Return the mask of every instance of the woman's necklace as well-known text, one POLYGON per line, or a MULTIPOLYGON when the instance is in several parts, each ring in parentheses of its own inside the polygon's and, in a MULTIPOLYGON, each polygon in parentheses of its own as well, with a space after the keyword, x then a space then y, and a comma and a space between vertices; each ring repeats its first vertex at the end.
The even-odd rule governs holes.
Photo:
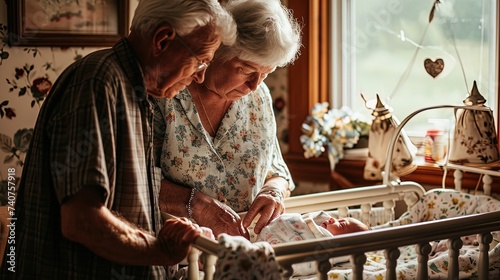
POLYGON ((216 132, 216 130, 214 128, 213 124, 212 124, 210 119, 204 106, 203 102, 201 98, 200 90, 198 89, 197 95, 203 111, 206 118, 208 122, 211 129, 211 134, 210 132, 208 133, 212 136, 215 136, 216 132))
MULTIPOLYGON (((215 124, 217 125, 213 125, 212 120, 208 114, 207 111, 204 106, 204 103, 201 97, 202 90, 200 90, 200 84, 195 84, 196 92, 198 95, 198 99, 201 104, 201 107, 205 117, 206 117, 212 133, 209 133, 213 138, 216 134, 220 124, 223 117, 226 113, 228 108, 231 104, 229 101, 229 99, 225 98, 225 101, 221 111, 218 106, 214 106, 214 110, 211 110, 211 115, 212 117, 216 116, 216 120, 215 124), (222 111, 222 114, 218 114, 221 113, 222 111)), ((207 89, 210 93, 211 94, 217 94, 213 92, 207 89)))

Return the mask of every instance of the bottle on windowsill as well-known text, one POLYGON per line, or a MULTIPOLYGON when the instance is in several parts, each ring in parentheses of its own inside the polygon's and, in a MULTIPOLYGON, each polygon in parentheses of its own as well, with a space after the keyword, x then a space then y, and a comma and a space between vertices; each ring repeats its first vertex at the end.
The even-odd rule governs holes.
POLYGON ((434 163, 444 159, 447 151, 446 144, 446 140, 444 136, 444 132, 439 129, 428 129, 426 135, 424 142, 425 147, 424 158, 426 162, 434 163))

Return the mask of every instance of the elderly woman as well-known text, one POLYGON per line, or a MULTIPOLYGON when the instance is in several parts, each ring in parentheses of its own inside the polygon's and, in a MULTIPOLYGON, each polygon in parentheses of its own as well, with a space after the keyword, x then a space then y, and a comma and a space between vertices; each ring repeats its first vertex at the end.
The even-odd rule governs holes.
POLYGON ((300 28, 290 11, 277 0, 232 0, 225 7, 233 16, 237 25, 237 42, 230 47, 222 46, 217 50, 212 61, 206 70, 204 82, 192 84, 173 99, 165 102, 159 100, 158 108, 164 120, 157 122, 155 134, 163 143, 160 158, 164 179, 160 194, 160 210, 179 216, 189 217, 200 225, 211 228, 215 235, 223 233, 248 237, 247 228, 256 217, 255 233, 259 233, 261 229, 285 211, 283 201, 295 187, 287 166, 283 160, 276 135, 276 126, 270 93, 263 80, 278 67, 283 67, 294 61, 301 45, 300 28), (236 212, 248 211, 243 221, 236 212))

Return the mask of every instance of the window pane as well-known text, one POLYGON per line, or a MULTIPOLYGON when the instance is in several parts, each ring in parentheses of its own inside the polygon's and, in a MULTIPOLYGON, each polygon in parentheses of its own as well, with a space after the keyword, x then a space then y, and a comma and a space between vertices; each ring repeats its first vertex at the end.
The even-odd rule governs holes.
MULTIPOLYGON (((446 104, 463 105, 463 101, 468 95, 475 79, 481 94, 487 99, 486 105, 495 110, 496 98, 495 89, 496 37, 496 6, 495 0, 441 0, 437 6, 433 20, 429 24, 429 15, 434 1, 410 0, 343 0, 344 15, 348 15, 343 24, 342 55, 344 66, 344 102, 355 110, 370 116, 371 111, 365 107, 364 101, 360 98, 360 92, 368 99, 374 99, 377 93, 387 105, 393 108, 394 115, 401 120, 411 112, 424 107, 446 104), (441 72, 433 78, 426 70, 423 63, 428 58, 432 64, 438 65, 438 59, 442 60, 444 67, 441 72), (349 87, 355 92, 348 92, 349 87)), ((414 118, 405 128, 409 135, 424 136, 425 130, 431 126, 429 119, 449 119, 453 124, 453 111, 450 109, 429 111, 414 118)))

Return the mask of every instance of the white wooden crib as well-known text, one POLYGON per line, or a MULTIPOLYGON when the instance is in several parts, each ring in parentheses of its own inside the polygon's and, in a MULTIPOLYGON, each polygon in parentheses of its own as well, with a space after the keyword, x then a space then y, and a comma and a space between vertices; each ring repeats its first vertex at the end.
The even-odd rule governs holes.
MULTIPOLYGON (((400 255, 398 247, 409 245, 415 245, 419 254, 418 275, 417 279, 429 279, 427 263, 431 249, 430 243, 436 240, 448 240, 450 254, 448 273, 448 279, 459 279, 458 261, 460 249, 463 245, 460 237, 479 233, 480 249, 480 256, 477 279, 488 279, 489 269, 489 257, 488 252, 493 239, 491 232, 500 231, 500 212, 494 212, 446 219, 355 233, 334 237, 272 245, 276 259, 283 271, 281 279, 290 279, 294 272, 291 264, 314 260, 318 263, 317 279, 328 279, 328 273, 332 267, 330 259, 349 256, 352 267, 352 279, 363 279, 363 271, 367 252, 379 250, 385 250, 386 260, 386 274, 384 279, 398 279, 396 272, 397 260, 400 255)), ((309 212, 328 209, 338 209, 340 216, 347 216, 347 207, 358 206, 365 220, 369 219, 371 206, 380 202, 386 214, 393 215, 394 205, 397 201, 404 201, 409 207, 424 194, 424 190, 419 184, 412 182, 405 182, 395 185, 381 185, 293 197, 286 200, 285 204, 290 203, 289 212, 309 212)), ((204 279, 213 279, 215 264, 219 247, 216 241, 205 238, 199 238, 193 246, 203 252, 204 272, 204 279)), ((198 279, 198 250, 193 250, 189 257, 189 279, 198 279)))
MULTIPOLYGON (((490 271, 489 250, 494 244, 492 232, 500 231, 500 211, 491 212, 443 219, 349 234, 334 237, 272 245, 278 263, 282 270, 282 279, 289 279, 295 274, 291 265, 312 260, 318 265, 316 279, 328 279, 328 273, 332 268, 331 258, 349 256, 352 272, 352 279, 363 279, 364 266, 367 260, 366 253, 384 249, 386 262, 385 279, 391 280, 399 279, 396 272, 400 255, 400 246, 414 245, 418 256, 418 271, 415 279, 429 279, 428 261, 432 242, 439 240, 447 240, 448 252, 448 279, 460 279, 459 256, 463 243, 461 237, 477 234, 479 257, 477 264, 477 279, 489 279, 490 271)), ((445 105, 426 108, 413 113, 402 122, 394 134, 390 145, 385 170, 383 184, 371 186, 291 197, 285 200, 286 211, 292 213, 304 213, 323 210, 334 210, 341 216, 347 216, 355 208, 360 214, 360 220, 371 225, 374 209, 382 210, 385 222, 395 220, 395 203, 404 203, 408 208, 415 204, 425 193, 425 189, 418 183, 394 181, 389 176, 391 159, 395 143, 404 124, 416 114, 428 109, 451 108, 478 109, 468 106, 449 106, 445 105)), ((195 243, 189 258, 189 279, 198 279, 198 249, 203 252, 201 260, 204 264, 204 279, 213 279, 219 246, 216 241, 201 237, 195 243)))

